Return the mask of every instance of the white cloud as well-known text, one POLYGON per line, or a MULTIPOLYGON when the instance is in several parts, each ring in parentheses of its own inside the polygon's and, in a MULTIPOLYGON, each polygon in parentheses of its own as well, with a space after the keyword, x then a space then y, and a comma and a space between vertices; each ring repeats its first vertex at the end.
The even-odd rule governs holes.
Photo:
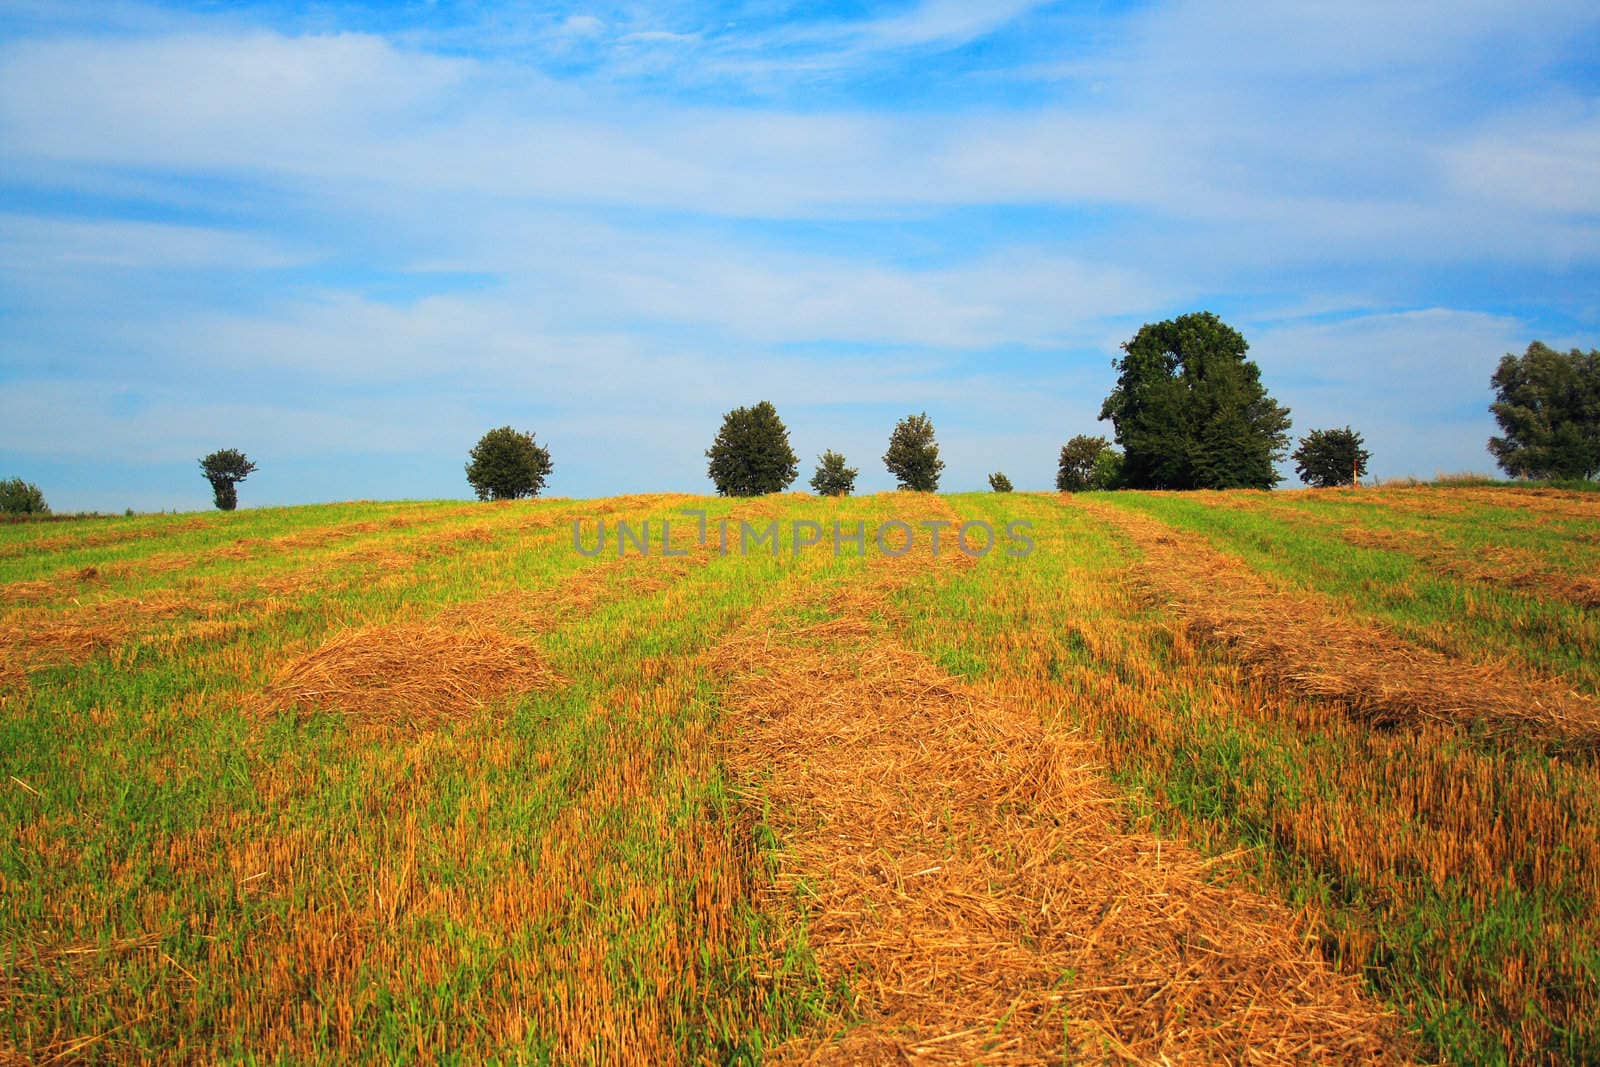
POLYGON ((1451 183, 1468 195, 1487 203, 1514 205, 1533 211, 1556 214, 1581 214, 1600 219, 1600 99, 1552 113, 1502 117, 1481 134, 1446 153, 1451 183))
POLYGON ((293 37, 265 32, 237 34, 195 34, 114 40, 74 39, 19 42, 0 52, 0 125, 13 145, 28 155, 167 167, 225 166, 281 168, 317 172, 323 158, 336 158, 369 142, 373 132, 402 120, 412 124, 443 101, 469 68, 467 61, 401 52, 377 37, 357 34, 293 37))
POLYGON ((1489 121, 1430 140, 1417 138, 1418 113, 1394 107, 1396 91, 1384 86, 1258 97, 1247 74, 1198 70, 1196 57, 1152 80, 1142 60, 1163 55, 1167 35, 1112 68, 1122 88, 1105 103, 1014 112, 899 115, 863 112, 801 114, 744 108, 690 109, 658 102, 626 108, 580 101, 541 76, 482 61, 410 53, 370 36, 287 37, 255 32, 120 40, 20 42, 0 53, 0 127, 21 170, 74 166, 96 183, 107 167, 236 174, 298 185, 303 194, 355 203, 381 189, 406 190, 414 196, 678 210, 734 217, 877 219, 971 205, 1123 205, 1149 214, 1148 223, 1213 226, 1227 256, 1278 257, 1299 247, 1437 261, 1492 254, 1529 260, 1552 253, 1581 262, 1600 257, 1600 224, 1572 225, 1571 213, 1594 211, 1596 132, 1592 110, 1567 121, 1489 121))
POLYGON ((221 267, 232 269, 281 268, 305 262, 308 257, 292 252, 271 238, 196 225, 110 220, 85 221, 0 213, 0 272, 33 275, 54 270, 78 271, 97 268, 155 270, 221 267))
POLYGON ((689 43, 698 39, 698 34, 686 33, 658 30, 632 32, 622 35, 617 38, 618 43, 663 44, 674 44, 689 43))
POLYGON ((559 28, 559 33, 580 37, 588 37, 600 35, 605 31, 605 23, 597 17, 590 15, 580 15, 576 14, 567 17, 559 28))
POLYGON ((905 13, 864 20, 824 22, 758 36, 754 40, 738 42, 739 50, 760 52, 776 45, 811 44, 818 50, 805 61, 814 66, 859 62, 863 55, 875 51, 929 47, 954 48, 986 36, 1042 4, 1040 0, 1007 0, 978 4, 962 0, 926 0, 905 13))

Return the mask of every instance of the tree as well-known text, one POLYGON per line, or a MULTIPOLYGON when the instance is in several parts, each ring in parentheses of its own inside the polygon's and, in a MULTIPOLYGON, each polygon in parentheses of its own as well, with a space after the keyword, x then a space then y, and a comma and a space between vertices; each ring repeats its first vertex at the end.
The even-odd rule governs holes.
POLYGON ((11 514, 49 515, 50 510, 41 491, 37 486, 20 478, 0 481, 0 513, 11 514))
POLYGON ((1302 482, 1321 488, 1351 485, 1366 473, 1370 454, 1365 448, 1361 435, 1347 426, 1342 429, 1314 430, 1302 438, 1292 457, 1302 482))
POLYGON ((509 425, 487 431, 470 452, 464 473, 479 500, 504 500, 534 497, 541 491, 553 467, 548 449, 538 445, 532 433, 518 431, 509 425))
POLYGON ((210 454, 199 461, 204 476, 209 482, 213 490, 215 506, 220 510, 231 511, 237 507, 236 484, 258 469, 241 451, 234 449, 221 449, 210 454))
POLYGON ((741 407, 726 413, 720 431, 706 455, 709 460, 708 474, 721 496, 754 496, 781 491, 794 481, 798 474, 798 458, 791 448, 787 430, 771 402, 763 401, 750 408, 741 407))
POLYGON ((1273 465, 1288 449, 1289 412, 1270 398, 1260 381, 1259 367, 1244 356, 1249 346, 1242 335, 1208 311, 1143 326, 1123 348, 1125 355, 1114 363, 1119 381, 1104 403, 1099 418, 1113 422, 1116 440, 1124 448, 1124 481, 1135 489, 1270 488, 1281 480, 1273 465))
POLYGON ((1002 472, 996 472, 989 475, 988 482, 993 491, 999 493, 1008 493, 1013 491, 1013 485, 1007 476, 1002 472))
POLYGON ((1123 454, 1115 449, 1107 447, 1095 460, 1090 487, 1095 490, 1115 490, 1123 487, 1123 454))
POLYGON ((812 489, 820 495, 831 496, 842 496, 852 494, 858 469, 846 467, 845 457, 828 449, 819 458, 819 463, 810 482, 812 489))
POLYGON ((903 418, 896 426, 891 436, 888 450, 883 458, 889 472, 897 478, 898 488, 931 492, 936 491, 944 463, 939 459, 933 424, 925 413, 903 418))
POLYGON ((1058 490, 1064 492, 1077 492, 1106 487, 1096 484, 1097 464, 1101 464, 1103 455, 1116 455, 1109 442, 1103 436, 1092 436, 1079 434, 1070 439, 1060 452, 1056 485, 1058 490))
POLYGON ((1504 435, 1489 438, 1488 449, 1507 474, 1519 478, 1554 479, 1593 478, 1600 470, 1600 350, 1592 350, 1586 355, 1575 349, 1564 355, 1535 340, 1521 357, 1506 353, 1490 380, 1497 400, 1489 406, 1504 435))

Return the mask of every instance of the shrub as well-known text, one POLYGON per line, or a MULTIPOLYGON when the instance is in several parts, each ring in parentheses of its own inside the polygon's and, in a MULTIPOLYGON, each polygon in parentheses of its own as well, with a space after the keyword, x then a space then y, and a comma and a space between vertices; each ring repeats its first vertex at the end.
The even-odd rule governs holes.
POLYGON ((852 493, 858 469, 846 467, 845 457, 829 449, 819 456, 819 463, 810 482, 812 489, 820 495, 829 496, 844 496, 852 493))
POLYGON ((1013 491, 1013 485, 1007 476, 1002 472, 996 472, 989 475, 988 482, 992 490, 999 493, 1007 493, 1013 491))

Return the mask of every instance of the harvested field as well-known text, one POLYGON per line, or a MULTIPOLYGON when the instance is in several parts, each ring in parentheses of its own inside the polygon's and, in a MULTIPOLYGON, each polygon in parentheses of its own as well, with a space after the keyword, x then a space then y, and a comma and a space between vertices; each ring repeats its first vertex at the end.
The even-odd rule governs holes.
POLYGON ((1455 490, 1466 503, 1500 507, 1511 506, 1542 516, 1556 516, 1600 522, 1600 502, 1593 493, 1547 488, 1531 488, 1527 489, 1478 487, 1455 490))
POLYGON ((168 625, 175 620, 215 621, 229 614, 230 604, 200 596, 167 592, 146 597, 114 597, 95 600, 70 608, 20 608, 0 621, 0 653, 30 668, 81 663, 96 654, 116 652, 137 638, 171 634, 168 625))
POLYGON ((1529 550, 1503 547, 1488 551, 1473 551, 1447 542, 1425 531, 1376 529, 1351 524, 1340 535, 1353 544, 1408 553, 1434 570, 1467 580, 1504 586, 1566 601, 1584 608, 1600 608, 1600 578, 1593 575, 1574 575, 1551 569, 1538 554, 1529 550))
POLYGON ((31 602, 46 599, 56 594, 59 587, 57 582, 37 580, 9 583, 0 589, 0 604, 31 602))
POLYGON ((1350 618, 1333 603, 1312 593, 1282 591, 1244 565, 1158 522, 1103 505, 1084 504, 1131 537, 1144 553, 1138 571, 1141 581, 1199 636, 1227 642, 1258 669, 1308 695, 1337 699, 1376 724, 1389 726, 1430 720, 1479 723, 1492 730, 1507 730, 1586 750, 1600 745, 1600 701, 1581 695, 1559 680, 1533 677, 1502 664, 1463 662, 1350 618))
POLYGON ((473 504, 353 504, 0 528, 0 1062, 1040 1063, 1045 1062, 1597 1062, 1600 1054, 1600 627, 1585 580, 1595 558, 1590 497, 1432 487, 1321 493, 777 496, 742 501, 674 495, 473 504), (1029 522, 1033 551, 956 552, 953 526, 1029 522), (880 557, 872 533, 892 519, 915 531, 906 555, 880 557), (800 544, 798 523, 837 524, 865 540, 800 544), (740 522, 778 534, 741 555, 740 522), (707 543, 684 508, 707 512, 707 543))

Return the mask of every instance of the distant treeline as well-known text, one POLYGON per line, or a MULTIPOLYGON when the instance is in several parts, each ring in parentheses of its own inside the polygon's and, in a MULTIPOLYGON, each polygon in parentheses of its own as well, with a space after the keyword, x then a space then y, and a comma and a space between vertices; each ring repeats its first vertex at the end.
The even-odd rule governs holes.
MULTIPOLYGON (((1078 434, 1061 446, 1055 487, 1060 491, 1135 489, 1271 489, 1283 480, 1276 466, 1289 457, 1303 483, 1321 488, 1355 484, 1366 474, 1370 457, 1361 434, 1349 427, 1310 430, 1290 454, 1290 412, 1270 396, 1241 333, 1205 310, 1141 327, 1112 364, 1118 376, 1098 415, 1113 426, 1115 445, 1105 437, 1078 434)), ((1522 356, 1506 353, 1489 380, 1496 400, 1489 406, 1503 432, 1489 439, 1487 449, 1514 483, 1586 488, 1600 471, 1600 350, 1559 352, 1535 340, 1522 356)), ((727 412, 708 452, 708 476, 721 496, 750 496, 783 491, 799 477, 799 462, 774 404, 765 400, 727 412)), ((537 497, 554 468, 550 450, 531 433, 507 426, 488 431, 472 449, 466 467, 466 478, 481 501, 537 497)), ((902 418, 892 430, 882 461, 900 489, 937 492, 944 467, 931 418, 923 412, 902 418)), ((199 461, 220 510, 237 506, 237 484, 257 469, 243 451, 219 449, 199 461)), ((16 477, 0 483, 0 515, 20 519, 48 517, 51 512, 39 487, 16 477)), ((809 485, 821 495, 848 495, 860 471, 830 448, 821 454, 809 485)), ((1011 478, 997 470, 987 478, 994 492, 1012 492, 1011 478)), ((1476 484, 1494 484, 1487 476, 1473 476, 1476 484)))

